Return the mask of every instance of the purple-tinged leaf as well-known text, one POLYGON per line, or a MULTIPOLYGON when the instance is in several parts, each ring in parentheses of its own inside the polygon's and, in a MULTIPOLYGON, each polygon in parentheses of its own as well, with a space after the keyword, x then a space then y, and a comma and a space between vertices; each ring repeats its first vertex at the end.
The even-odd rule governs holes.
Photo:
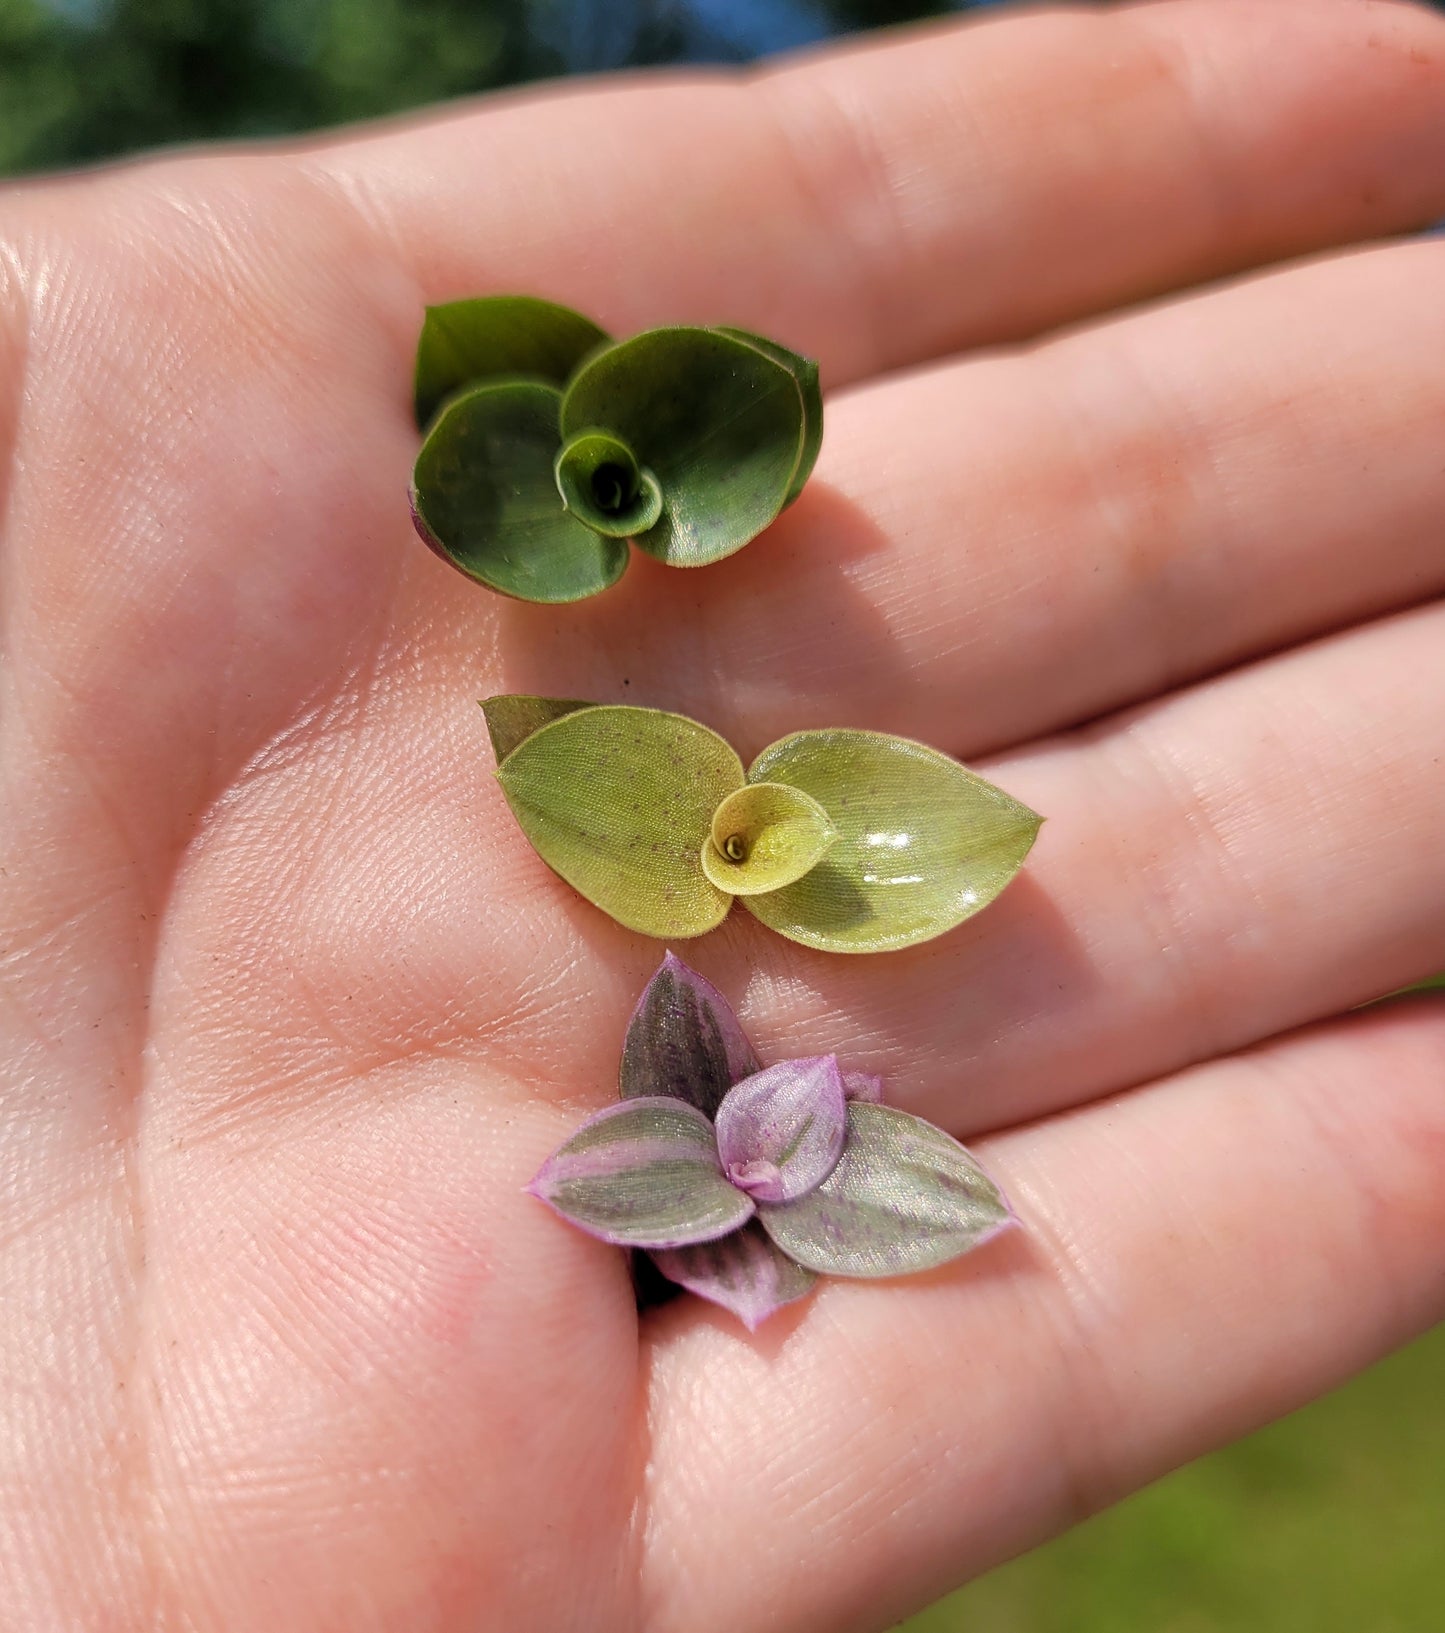
POLYGON ((799 1201, 759 1207, 759 1221, 776 1244, 793 1260, 821 1273, 853 1277, 884 1277, 931 1269, 976 1247, 1014 1222, 1003 1195, 964 1148, 930 1123, 890 1107, 854 1102, 847 1107, 847 1139, 842 1157, 825 1182, 799 1201))
POLYGON ((806 1195, 828 1178, 843 1150, 846 1109, 843 1082, 835 1056, 824 1056, 782 1062, 746 1078, 729 1090, 716 1113, 717 1148, 727 1179, 760 1202, 785 1203, 806 1195))
POLYGON ((851 1102, 878 1104, 883 1102, 883 1080, 881 1076, 864 1072, 850 1071, 843 1073, 843 1081, 846 1098, 851 1102))
POLYGON ((620 1070, 621 1097, 669 1096, 687 1102, 711 1118, 731 1085, 761 1069, 761 1064, 727 1002, 714 987, 669 951, 638 1003, 627 1029, 620 1070))
POLYGON ((671 1248, 714 1239, 736 1229, 755 1212, 751 1198, 729 1183, 720 1170, 713 1127, 698 1110, 669 1097, 626 1100, 591 1117, 547 1160, 528 1189, 572 1224, 604 1241, 628 1247, 671 1248))
POLYGON ((667 1279, 735 1314, 751 1332, 778 1308, 805 1296, 818 1281, 813 1272, 787 1258, 753 1220, 739 1230, 716 1240, 684 1248, 658 1251, 650 1256, 667 1279))

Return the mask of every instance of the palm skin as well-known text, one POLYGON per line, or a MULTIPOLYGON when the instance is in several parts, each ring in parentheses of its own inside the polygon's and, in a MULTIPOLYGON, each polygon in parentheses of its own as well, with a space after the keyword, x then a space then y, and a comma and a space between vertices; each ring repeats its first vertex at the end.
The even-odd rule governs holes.
POLYGON ((0 1577, 17 1631, 870 1630, 1168 1467, 1306 1399, 1436 1319, 1445 1307, 1445 1016, 1439 996, 1338 1017, 1445 964, 1445 863, 1439 843, 1445 633, 1438 244, 1375 242, 1445 215, 1445 26, 1399 5, 1181 0, 1131 11, 1012 18, 819 59, 747 84, 712 77, 541 96, 292 154, 195 156, 11 191, 0 206, 0 959, 6 1143, 0 1577), (960 1265, 898 1285, 831 1284, 754 1335, 690 1300, 637 1319, 620 1254, 562 1228, 522 1187, 569 1127, 612 1097, 623 1023, 661 948, 610 923, 546 872, 504 811, 474 699, 502 689, 639 701, 697 714, 749 754, 788 729, 846 723, 910 734, 964 756, 1049 817, 1025 877, 986 915, 910 954, 834 959, 782 943, 741 914, 683 954, 734 998, 765 1060, 830 1049, 978 1147, 1013 1196, 1024 1228, 960 1265), (489 289, 530 290, 579 305, 619 334, 659 321, 733 321, 820 356, 832 394, 825 452, 810 490, 764 540, 705 574, 638 561, 607 597, 560 611, 500 602, 448 571, 408 531, 408 366, 423 303, 489 289))

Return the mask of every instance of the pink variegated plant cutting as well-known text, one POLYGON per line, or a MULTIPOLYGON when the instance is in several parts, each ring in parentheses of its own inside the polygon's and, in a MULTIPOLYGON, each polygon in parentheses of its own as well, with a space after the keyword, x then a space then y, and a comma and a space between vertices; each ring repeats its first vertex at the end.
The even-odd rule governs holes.
POLYGON ((932 1269, 981 1245, 1015 1221, 1008 1202, 967 1150, 923 1119, 883 1104, 880 1078, 842 1069, 832 1054, 762 1065, 728 1003, 712 985, 669 953, 638 1003, 626 1032, 620 1071, 621 1101, 588 1119, 545 1163, 528 1189, 568 1222, 605 1242, 645 1252, 665 1279, 728 1309, 753 1330, 775 1310, 808 1294, 820 1275, 876 1279, 932 1269))

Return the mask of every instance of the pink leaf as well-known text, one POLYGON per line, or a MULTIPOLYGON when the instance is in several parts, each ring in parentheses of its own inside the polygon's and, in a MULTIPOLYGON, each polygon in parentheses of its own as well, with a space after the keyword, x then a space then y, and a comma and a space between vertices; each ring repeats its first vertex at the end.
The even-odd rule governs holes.
POLYGON ((846 1128, 846 1108, 843 1082, 835 1056, 825 1056, 782 1062, 742 1080, 727 1092, 716 1115, 718 1149, 726 1177, 760 1202, 783 1203, 803 1197, 827 1179, 842 1152, 846 1128))
POLYGON ((714 1241, 673 1250, 656 1251, 649 1256, 668 1279, 735 1314, 751 1332, 779 1308, 808 1294, 818 1277, 785 1256, 753 1220, 739 1230, 714 1241))

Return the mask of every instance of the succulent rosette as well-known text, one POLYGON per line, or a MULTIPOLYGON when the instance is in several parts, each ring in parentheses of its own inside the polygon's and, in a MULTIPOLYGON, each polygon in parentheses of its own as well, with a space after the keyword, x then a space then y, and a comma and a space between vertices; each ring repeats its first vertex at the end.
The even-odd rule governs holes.
POLYGON ((736 328, 671 326, 616 342, 580 313, 531 296, 495 296, 429 307, 418 346, 414 391, 415 420, 426 435, 413 471, 411 502, 417 530, 440 555, 474 580, 511 597, 546 603, 572 602, 600 592, 621 578, 630 558, 629 541, 669 566, 694 567, 716 562, 746 545, 798 496, 816 460, 823 429, 817 364, 771 341, 736 328))
POLYGON ((718 989, 669 953, 637 1004, 627 1030, 619 1075, 620 1101, 587 1120, 546 1162, 528 1188, 568 1222, 607 1243, 646 1252, 666 1279, 733 1312, 751 1331, 777 1309, 808 1294, 821 1275, 855 1278, 893 1277, 935 1268, 978 1247, 1015 1222, 1002 1193, 963 1146, 923 1119, 882 1104, 881 1079, 844 1070, 832 1054, 763 1065, 718 989))
POLYGON ((943 933, 992 902, 1015 876, 1034 841, 1042 819, 1011 796, 934 748, 886 733, 840 728, 795 733, 766 748, 747 769, 725 739, 693 719, 657 709, 505 694, 482 702, 504 796, 521 827, 544 861, 587 899, 629 928, 665 941, 699 936, 719 926, 739 899, 754 917, 788 939, 832 953, 871 953, 911 946, 943 933))

